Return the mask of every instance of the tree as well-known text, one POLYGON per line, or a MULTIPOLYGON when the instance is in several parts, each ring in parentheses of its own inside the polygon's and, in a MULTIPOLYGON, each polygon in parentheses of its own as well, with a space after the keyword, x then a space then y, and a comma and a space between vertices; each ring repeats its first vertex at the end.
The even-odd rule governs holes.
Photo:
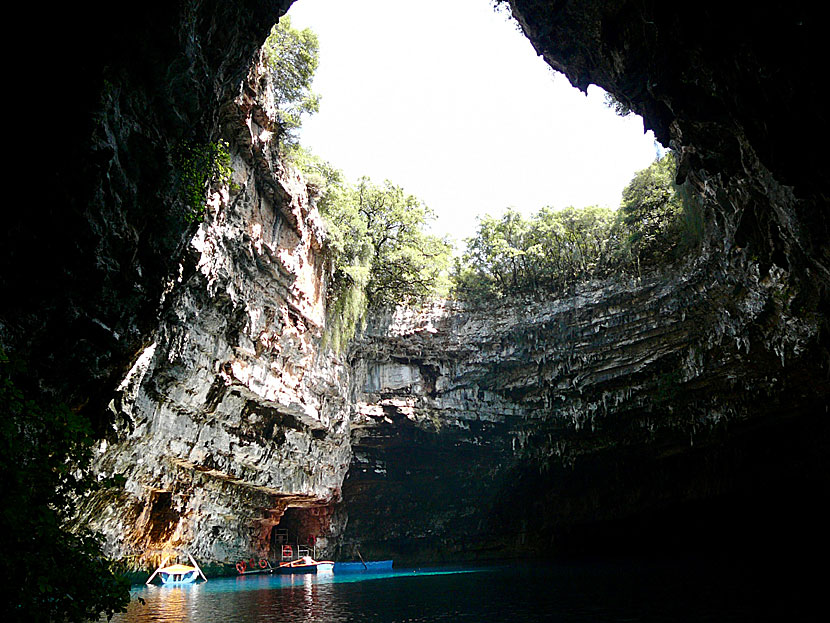
POLYGON ((74 517, 76 500, 101 484, 93 481, 88 471, 93 441, 90 424, 86 418, 63 405, 48 402, 20 364, 0 350, 0 471, 4 475, 0 481, 0 543, 3 554, 0 564, 0 580, 7 591, 6 608, 14 621, 84 621, 123 610, 129 602, 129 583, 115 572, 103 554, 98 539, 86 529, 70 530, 66 526, 74 517))
POLYGON ((487 216, 480 219, 477 235, 467 240, 467 250, 462 259, 456 263, 453 278, 457 295, 467 298, 478 298, 495 295, 499 296, 522 295, 543 296, 563 288, 576 281, 600 275, 606 268, 609 255, 608 244, 613 217, 611 210, 594 206, 578 209, 570 207, 562 210, 545 207, 528 220, 511 208, 499 219, 487 216))
POLYGON ((292 27, 290 17, 284 15, 272 29, 264 45, 264 53, 267 65, 273 73, 274 95, 284 133, 281 139, 286 146, 296 142, 296 131, 301 125, 302 115, 316 113, 319 109, 320 96, 310 89, 319 61, 319 44, 317 36, 311 29, 298 30, 292 27))
POLYGON ((623 252, 630 254, 637 265, 646 264, 665 263, 674 259, 675 253, 681 239, 681 228, 683 213, 683 205, 675 190, 674 180, 675 170, 674 156, 668 152, 662 159, 656 160, 649 167, 637 172, 629 184, 623 191, 621 204, 618 216, 626 234, 623 243, 623 252))
POLYGON ((311 177, 319 195, 317 205, 327 226, 327 248, 332 265, 332 278, 329 287, 327 340, 338 349, 345 347, 369 309, 420 302, 432 296, 447 293, 449 282, 447 271, 452 246, 446 241, 425 231, 433 212, 419 200, 388 180, 379 186, 364 176, 355 184, 347 184, 338 170, 300 147, 295 150, 305 175, 311 177))
POLYGON ((510 208, 501 218, 486 216, 480 219, 477 234, 468 240, 465 255, 456 261, 452 277, 456 296, 472 300, 481 300, 518 295, 544 297, 560 291, 579 281, 622 273, 639 272, 641 265, 663 266, 681 259, 701 243, 703 232, 703 209, 699 200, 692 197, 681 198, 674 183, 675 161, 670 151, 661 159, 636 174, 623 192, 622 204, 616 214, 608 208, 593 206, 556 210, 547 206, 528 219, 510 208))
POLYGON ((433 216, 431 210, 416 198, 388 180, 381 186, 373 184, 369 178, 362 177, 356 185, 345 188, 337 201, 333 201, 324 212, 335 233, 336 242, 345 252, 344 258, 362 258, 369 268, 366 290, 368 306, 378 307, 423 300, 437 291, 443 282, 442 273, 447 267, 450 250, 449 243, 425 232, 426 223, 433 216))
POLYGON ((489 283, 490 288, 504 295, 525 289, 528 276, 525 238, 528 224, 519 212, 510 207, 500 219, 486 215, 480 219, 477 235, 467 240, 467 250, 462 261, 477 274, 474 278, 472 273, 468 273, 465 279, 467 285, 477 284, 477 288, 489 283))

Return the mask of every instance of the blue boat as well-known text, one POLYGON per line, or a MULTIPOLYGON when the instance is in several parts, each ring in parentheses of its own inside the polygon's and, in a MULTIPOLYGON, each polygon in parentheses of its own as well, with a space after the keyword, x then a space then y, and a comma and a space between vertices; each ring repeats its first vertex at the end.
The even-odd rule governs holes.
POLYGON ((393 569, 393 560, 383 560, 381 561, 357 562, 338 562, 334 564, 334 573, 366 572, 367 571, 374 572, 387 571, 393 569))

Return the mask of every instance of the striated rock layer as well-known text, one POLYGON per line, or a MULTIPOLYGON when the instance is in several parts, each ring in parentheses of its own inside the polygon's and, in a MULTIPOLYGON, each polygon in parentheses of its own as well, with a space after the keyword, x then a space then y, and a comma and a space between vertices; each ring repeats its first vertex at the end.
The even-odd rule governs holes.
POLYGON ((735 545, 796 551, 828 546, 820 526, 828 518, 820 503, 830 489, 828 452, 828 236, 826 171, 809 154, 810 136, 827 136, 826 117, 818 112, 815 84, 820 54, 819 16, 806 2, 765 9, 746 3, 700 3, 688 8, 649 2, 511 0, 512 13, 541 56, 580 89, 598 83, 643 117, 647 126, 681 155, 679 179, 695 195, 706 218, 706 240, 701 258, 681 273, 647 276, 642 282, 589 284, 560 300, 485 311, 451 310, 377 324, 357 344, 361 417, 352 444, 356 457, 343 488, 350 519, 342 540, 347 552, 357 546, 381 556, 485 556, 547 551, 735 545))
MULTIPOLYGON (((583 549, 614 521, 633 520, 621 545, 643 538, 649 515, 683 505, 691 514, 694 503, 729 496, 768 493, 795 471, 803 478, 825 481, 827 372, 817 364, 820 318, 814 314, 794 315, 787 310, 788 282, 782 270, 761 278, 755 265, 737 279, 735 273, 716 275, 700 266, 686 274, 659 275, 628 283, 587 284, 573 294, 551 302, 478 310, 439 306, 419 314, 404 310, 373 325, 358 341, 353 356, 359 390, 352 445, 355 458, 343 488, 349 519, 343 542, 346 553, 357 546, 378 556, 458 558, 583 549), (798 460, 774 447, 758 453, 752 446, 761 439, 800 453, 798 460)), ((699 524, 696 529, 711 536, 711 529, 699 524)), ((771 517, 753 520, 768 527, 771 517)))
POLYGON ((175 155, 184 146, 204 146, 218 138, 220 109, 232 100, 272 25, 290 4, 290 0, 187 0, 149 5, 92 0, 82 4, 26 5, 19 23, 36 25, 33 48, 25 63, 16 64, 8 81, 27 93, 24 117, 34 122, 10 124, 19 133, 28 165, 18 167, 20 197, 6 204, 0 238, 0 346, 24 359, 43 390, 102 424, 109 396, 149 341, 159 318, 159 301, 182 260, 190 265, 187 244, 193 234, 175 155))
POLYGON ((318 213, 310 206, 304 180, 283 167, 276 157, 276 120, 272 88, 261 64, 256 64, 233 103, 224 110, 223 122, 231 148, 232 181, 209 196, 209 211, 190 244, 198 259, 192 272, 181 271, 152 344, 142 354, 111 406, 119 422, 112 440, 103 442, 95 469, 103 475, 122 474, 128 478, 123 490, 110 490, 85 508, 86 520, 107 536, 109 550, 117 556, 151 556, 162 550, 184 546, 207 562, 273 556, 271 534, 288 506, 326 520, 326 533, 314 529, 321 552, 326 552, 329 508, 340 499, 340 487, 351 456, 348 435, 347 370, 330 352, 322 356, 319 349, 325 313, 325 265, 321 251, 322 229, 318 213))

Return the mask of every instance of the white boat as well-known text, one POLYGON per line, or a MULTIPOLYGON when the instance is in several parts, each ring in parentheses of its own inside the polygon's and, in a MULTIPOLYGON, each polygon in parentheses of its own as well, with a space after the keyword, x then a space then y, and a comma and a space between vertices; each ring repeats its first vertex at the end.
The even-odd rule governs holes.
POLYGON ((162 563, 154 572, 147 581, 146 584, 151 584, 156 576, 159 576, 164 586, 173 586, 191 584, 196 582, 200 576, 206 582, 207 580, 196 562, 190 554, 187 555, 193 565, 177 564, 166 566, 169 559, 167 556, 162 563))
POLYGON ((164 585, 183 584, 190 584, 195 582, 199 576, 198 568, 187 565, 177 564, 158 569, 158 574, 164 585))

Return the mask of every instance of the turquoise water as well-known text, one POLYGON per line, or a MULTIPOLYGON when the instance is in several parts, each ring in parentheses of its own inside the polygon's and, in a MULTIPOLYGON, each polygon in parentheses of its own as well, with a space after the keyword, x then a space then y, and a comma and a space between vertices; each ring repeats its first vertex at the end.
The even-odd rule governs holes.
POLYGON ((782 587, 782 583, 756 567, 730 563, 605 561, 482 567, 448 567, 392 570, 388 572, 323 575, 264 575, 217 579, 201 584, 173 588, 152 586, 134 589, 130 609, 112 620, 124 623, 190 621, 209 622, 288 622, 339 623, 348 621, 418 623, 446 621, 511 622, 559 621, 566 622, 608 621, 623 622, 685 621, 729 622, 771 620, 813 620, 801 600, 782 587))

